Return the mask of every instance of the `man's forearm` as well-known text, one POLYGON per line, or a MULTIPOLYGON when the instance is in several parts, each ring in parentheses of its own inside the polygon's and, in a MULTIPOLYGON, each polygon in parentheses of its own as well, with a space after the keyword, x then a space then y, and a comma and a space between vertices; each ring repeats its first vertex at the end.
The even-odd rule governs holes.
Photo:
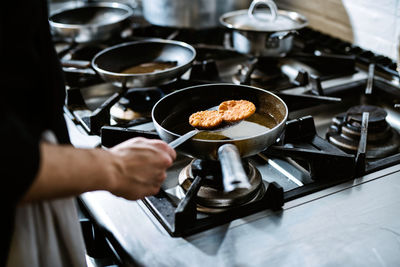
POLYGON ((71 146, 59 145, 53 145, 42 143, 40 147, 40 165, 36 178, 22 200, 24 202, 37 201, 78 195, 84 192, 98 190, 106 190, 117 196, 132 200, 138 199, 157 193, 166 177, 166 169, 171 166, 176 156, 175 151, 164 142, 160 140, 147 139, 138 137, 123 142, 106 151, 99 149, 78 149, 71 146))
POLYGON ((30 188, 25 195, 22 201, 27 202, 43 200, 76 195, 89 191, 98 190, 109 190, 112 185, 112 177, 115 166, 111 163, 113 162, 111 153, 98 149, 77 149, 67 145, 54 145, 43 143, 40 145, 41 157, 39 170, 35 180, 30 188))

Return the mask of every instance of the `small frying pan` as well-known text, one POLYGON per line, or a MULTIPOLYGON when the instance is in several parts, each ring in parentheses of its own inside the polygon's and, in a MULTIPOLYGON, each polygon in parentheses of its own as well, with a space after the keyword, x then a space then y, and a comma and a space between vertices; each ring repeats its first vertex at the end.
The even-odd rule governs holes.
POLYGON ((183 42, 153 38, 144 40, 124 43, 107 48, 101 51, 95 55, 91 62, 80 60, 61 60, 61 64, 65 67, 71 67, 79 69, 85 69, 92 67, 95 71, 105 82, 110 82, 119 87, 126 88, 151 87, 167 83, 176 79, 185 73, 190 67, 196 55, 195 49, 190 45, 183 42), (126 74, 122 72, 127 68, 145 63, 150 63, 153 62, 173 62, 175 66, 166 69, 153 72, 133 73, 126 74))
POLYGON ((247 100, 253 102, 256 107, 256 113, 249 118, 226 130, 219 133, 201 133, 188 140, 176 149, 191 157, 208 160, 220 160, 223 174, 223 182, 225 191, 231 191, 237 188, 241 188, 243 177, 247 178, 241 165, 240 158, 254 155, 264 150, 274 143, 283 131, 288 114, 287 106, 279 97, 265 90, 249 86, 228 84, 207 84, 183 89, 167 95, 156 103, 152 111, 152 118, 156 129, 160 137, 167 143, 194 129, 189 123, 189 116, 198 111, 205 110, 218 105, 222 102, 228 100, 247 100))
POLYGON ((103 41, 107 40, 115 34, 120 33, 124 27, 128 25, 129 19, 133 14, 132 10, 129 6, 115 2, 101 2, 97 3, 87 3, 81 6, 60 10, 53 14, 49 18, 49 22, 52 32, 66 41, 80 43, 87 43, 103 41))

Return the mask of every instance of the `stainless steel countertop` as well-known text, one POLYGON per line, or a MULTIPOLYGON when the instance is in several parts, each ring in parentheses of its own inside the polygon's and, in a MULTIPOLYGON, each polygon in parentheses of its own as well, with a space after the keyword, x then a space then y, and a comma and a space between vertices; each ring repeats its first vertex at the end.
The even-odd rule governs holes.
POLYGON ((307 266, 398 266, 400 262, 400 166, 395 166, 378 172, 284 204, 283 210, 278 212, 264 211, 186 238, 172 238, 155 219, 151 218, 141 201, 129 201, 114 196, 107 192, 98 191, 83 194, 81 198, 97 221, 120 245, 127 254, 139 264, 147 266, 307 266))

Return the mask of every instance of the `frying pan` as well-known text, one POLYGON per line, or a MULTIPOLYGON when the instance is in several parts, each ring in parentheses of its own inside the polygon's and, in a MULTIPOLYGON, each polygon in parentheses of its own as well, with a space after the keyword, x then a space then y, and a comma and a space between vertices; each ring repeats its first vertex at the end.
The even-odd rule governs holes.
POLYGON ((49 22, 52 32, 66 41, 80 43, 84 43, 97 42, 107 40, 115 34, 119 33, 124 27, 128 25, 129 19, 133 13, 132 9, 128 6, 120 3, 112 2, 100 2, 98 3, 88 3, 78 7, 64 9, 57 12, 49 17, 49 22))
POLYGON ((126 88, 149 87, 167 83, 172 81, 184 74, 190 67, 196 55, 195 49, 191 46, 183 42, 153 38, 144 40, 131 42, 122 43, 105 49, 96 54, 91 62, 80 60, 61 60, 61 64, 65 67, 73 67, 79 69, 83 69, 91 67, 96 71, 91 73, 95 76, 96 72, 104 81, 113 83, 116 86, 126 88), (126 68, 149 62, 175 62, 176 66, 159 71, 145 73, 129 74, 122 73, 126 68))
POLYGON ((166 96, 157 102, 153 108, 152 113, 152 117, 156 130, 161 138, 166 142, 170 142, 194 128, 188 122, 189 116, 193 113, 202 110, 206 110, 212 107, 217 106, 222 102, 228 100, 247 100, 253 102, 256 107, 256 113, 248 119, 254 118, 257 113, 258 118, 264 118, 268 124, 268 128, 248 128, 246 121, 238 123, 245 127, 233 128, 227 129, 231 132, 224 139, 224 136, 217 136, 218 140, 210 140, 215 139, 215 135, 202 137, 206 139, 199 139, 198 135, 190 139, 177 148, 180 152, 195 158, 210 160, 220 160, 223 176, 225 191, 231 191, 232 186, 236 188, 235 184, 240 186, 244 176, 247 178, 241 165, 240 158, 254 155, 264 150, 276 141, 284 129, 288 114, 288 110, 286 104, 277 96, 265 90, 249 86, 229 84, 208 84, 206 85, 194 86, 174 92, 166 96), (242 168, 237 168, 239 164, 242 168))

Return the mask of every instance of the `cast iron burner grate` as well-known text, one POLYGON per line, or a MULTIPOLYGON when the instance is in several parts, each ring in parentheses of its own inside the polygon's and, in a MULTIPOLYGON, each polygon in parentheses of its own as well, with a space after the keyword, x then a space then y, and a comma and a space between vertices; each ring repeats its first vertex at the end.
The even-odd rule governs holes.
POLYGON ((228 193, 224 192, 222 182, 222 173, 219 161, 204 160, 196 159, 183 168, 179 175, 179 183, 180 187, 175 191, 178 198, 186 193, 190 188, 193 183, 196 176, 200 176, 203 177, 203 182, 196 196, 197 210, 206 213, 217 213, 225 211, 233 207, 235 207, 258 200, 265 194, 265 187, 260 173, 255 166, 248 162, 248 160, 243 160, 242 163, 251 186, 249 189, 243 190, 237 190, 228 193))
MULTIPOLYGON (((280 142, 267 149, 262 155, 281 157, 290 157, 306 164, 313 182, 285 192, 281 186, 275 182, 268 183, 264 180, 262 184, 265 188, 265 193, 256 199, 220 212, 209 214, 198 211, 197 193, 203 183, 219 188, 218 182, 206 180, 209 174, 195 170, 192 176, 191 183, 187 188, 186 194, 178 204, 171 193, 161 190, 158 195, 145 198, 143 202, 172 236, 184 236, 196 233, 223 224, 240 217, 246 216, 265 209, 280 209, 284 202, 327 188, 358 176, 357 169, 357 160, 355 156, 347 154, 316 134, 314 121, 311 115, 287 122, 285 133, 282 137, 280 142)), ((102 127, 102 144, 107 147, 113 146, 116 142, 120 142, 133 137, 142 136, 149 138, 158 138, 156 133, 145 132, 129 129, 117 129, 113 127, 102 127)), ((195 163, 194 169, 197 169, 196 165, 201 163, 195 163)))
POLYGON ((296 86, 304 86, 309 85, 316 94, 322 94, 321 85, 321 81, 327 80, 333 78, 355 73, 355 57, 346 55, 336 54, 326 55, 302 52, 293 52, 288 54, 285 58, 258 57, 248 60, 247 64, 242 64, 239 69, 238 73, 235 74, 232 79, 234 83, 238 84, 251 85, 274 91, 284 90, 296 86))
MULTIPOLYGON (((207 179, 208 174, 196 171, 184 197, 177 205, 171 194, 161 190, 158 195, 145 198, 143 202, 172 236, 187 236, 228 222, 241 217, 246 216, 265 209, 279 209, 283 203, 330 187, 380 169, 400 163, 400 153, 375 161, 365 161, 365 147, 360 146, 356 155, 346 153, 316 134, 314 121, 311 115, 288 121, 284 133, 277 144, 271 146, 259 155, 267 157, 289 157, 309 171, 311 182, 284 192, 282 187, 276 182, 269 183, 263 182, 266 191, 262 197, 248 203, 214 214, 198 213, 196 199, 197 193, 203 183, 211 183, 207 179)), ((108 127, 102 127, 102 146, 109 147, 128 139, 139 136, 150 138, 159 138, 155 132, 141 131, 126 128, 108 127)), ((362 133, 366 129, 365 124, 367 116, 363 114, 362 121, 362 133)), ((214 187, 220 186, 214 183, 214 187)))
POLYGON ((162 190, 158 195, 147 197, 143 200, 145 204, 157 218, 169 233, 173 236, 187 236, 231 221, 254 213, 263 210, 268 209, 277 210, 281 208, 283 204, 283 189, 276 183, 265 183, 265 193, 259 199, 239 206, 232 207, 227 210, 214 214, 206 215, 198 212, 196 199, 198 191, 201 188, 204 178, 198 175, 196 176, 186 194, 176 207, 169 195, 162 190))

